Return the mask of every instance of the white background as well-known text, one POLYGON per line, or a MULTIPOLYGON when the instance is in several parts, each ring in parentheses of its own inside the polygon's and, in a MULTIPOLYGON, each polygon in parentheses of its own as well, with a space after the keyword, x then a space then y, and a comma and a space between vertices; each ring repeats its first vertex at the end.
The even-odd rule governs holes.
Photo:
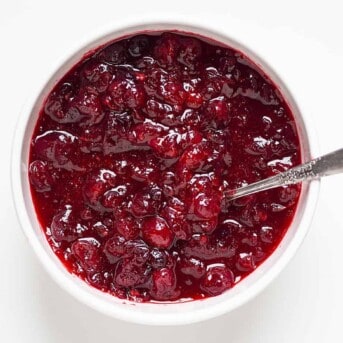
POLYGON ((137 1, 96 0, 79 2, 68 0, 47 1, 41 0, 0 0, 0 261, 0 342, 50 343, 61 342, 164 342, 264 342, 343 342, 343 208, 342 203, 343 175, 323 179, 319 202, 311 230, 296 256, 276 280, 257 298, 230 314, 203 323, 181 327, 150 327, 129 324, 106 317, 77 302, 57 286, 42 268, 20 230, 11 199, 9 166, 11 141, 18 115, 34 84, 44 77, 53 64, 87 37, 87 33, 95 31, 101 26, 133 18, 155 17, 184 18, 191 22, 206 23, 236 37, 266 59, 281 76, 297 99, 303 111, 314 119, 322 154, 343 146, 343 38, 343 22, 340 1, 237 1, 188 1, 183 0, 137 1))

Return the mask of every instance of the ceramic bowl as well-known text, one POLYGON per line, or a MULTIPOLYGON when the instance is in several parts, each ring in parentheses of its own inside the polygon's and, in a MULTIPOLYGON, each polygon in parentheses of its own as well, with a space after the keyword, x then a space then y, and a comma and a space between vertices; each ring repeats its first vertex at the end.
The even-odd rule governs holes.
POLYGON ((266 61, 255 54, 239 42, 239 37, 235 37, 229 32, 217 32, 205 26, 198 26, 177 22, 147 22, 121 27, 117 26, 99 33, 85 45, 81 46, 59 63, 59 67, 46 76, 45 83, 41 84, 39 89, 33 94, 24 109, 17 126, 13 145, 12 168, 12 188, 17 213, 23 230, 38 258, 52 278, 64 289, 80 301, 103 313, 116 318, 131 322, 153 325, 176 325, 202 321, 231 311, 251 299, 264 289, 280 272, 294 255, 304 238, 309 228, 312 216, 314 212, 319 190, 319 181, 314 181, 303 185, 298 206, 292 223, 281 243, 269 258, 252 273, 230 290, 218 296, 201 300, 167 304, 143 303, 133 303, 129 301, 124 301, 91 287, 77 277, 69 273, 53 252, 49 245, 37 219, 31 197, 28 176, 28 165, 30 141, 33 131, 42 103, 57 81, 90 50, 113 40, 143 32, 159 33, 165 31, 178 31, 182 33, 199 35, 236 49, 248 56, 265 71, 279 88, 293 112, 300 137, 303 161, 317 155, 316 147, 316 139, 306 116, 301 114, 298 106, 285 85, 266 61))

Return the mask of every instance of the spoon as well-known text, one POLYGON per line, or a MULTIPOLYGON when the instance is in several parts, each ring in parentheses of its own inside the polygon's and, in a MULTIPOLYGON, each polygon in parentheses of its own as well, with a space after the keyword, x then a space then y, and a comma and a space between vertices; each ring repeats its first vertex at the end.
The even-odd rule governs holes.
POLYGON ((305 181, 309 181, 321 178, 321 177, 335 174, 343 172, 343 149, 335 151, 294 167, 286 171, 248 185, 232 190, 228 190, 224 192, 224 197, 228 200, 232 200, 266 190, 299 183, 305 181))

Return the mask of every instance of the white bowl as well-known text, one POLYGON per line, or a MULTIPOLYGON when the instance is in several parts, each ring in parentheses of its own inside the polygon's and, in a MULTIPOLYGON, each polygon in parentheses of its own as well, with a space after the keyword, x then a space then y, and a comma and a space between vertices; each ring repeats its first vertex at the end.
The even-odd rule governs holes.
POLYGON ((59 68, 46 77, 46 81, 30 99, 19 120, 13 144, 12 167, 12 189, 17 213, 23 230, 39 259, 53 279, 64 289, 82 302, 103 313, 116 318, 131 322, 153 325, 176 325, 202 321, 228 312, 238 307, 255 296, 273 280, 285 266, 296 252, 308 231, 319 193, 319 181, 312 181, 303 185, 298 206, 292 223, 281 243, 270 257, 252 273, 240 282, 232 289, 218 296, 202 300, 179 303, 163 304, 144 303, 140 304, 121 300, 91 287, 77 277, 69 273, 53 252, 49 245, 37 219, 32 202, 27 174, 30 143, 31 136, 43 101, 56 83, 85 53, 109 41, 125 36, 129 36, 141 31, 159 31, 174 30, 204 36, 232 47, 245 53, 266 72, 279 87, 281 92, 286 99, 294 115, 301 141, 302 159, 306 160, 313 156, 318 156, 315 143, 315 137, 307 118, 301 114, 293 98, 280 79, 268 64, 236 40, 208 28, 173 22, 151 22, 142 24, 124 27, 116 27, 101 33, 94 39, 69 56, 59 64, 59 68))

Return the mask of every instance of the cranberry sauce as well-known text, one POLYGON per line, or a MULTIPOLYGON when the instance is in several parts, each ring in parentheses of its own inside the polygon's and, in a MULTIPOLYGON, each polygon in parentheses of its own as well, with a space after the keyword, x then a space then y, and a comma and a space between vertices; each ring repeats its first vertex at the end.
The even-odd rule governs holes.
POLYGON ((294 119, 289 108, 276 87, 248 58, 238 51, 209 44, 195 38, 169 33, 156 36, 141 35, 115 42, 88 55, 63 77, 48 96, 42 109, 32 138, 29 165, 29 175, 33 200, 39 221, 53 250, 69 271, 83 279, 92 286, 121 298, 137 301, 170 301, 180 299, 197 299, 221 294, 257 268, 278 246, 294 215, 301 186, 283 187, 229 202, 222 199, 223 191, 241 186, 281 172, 301 162, 300 149, 294 119))

